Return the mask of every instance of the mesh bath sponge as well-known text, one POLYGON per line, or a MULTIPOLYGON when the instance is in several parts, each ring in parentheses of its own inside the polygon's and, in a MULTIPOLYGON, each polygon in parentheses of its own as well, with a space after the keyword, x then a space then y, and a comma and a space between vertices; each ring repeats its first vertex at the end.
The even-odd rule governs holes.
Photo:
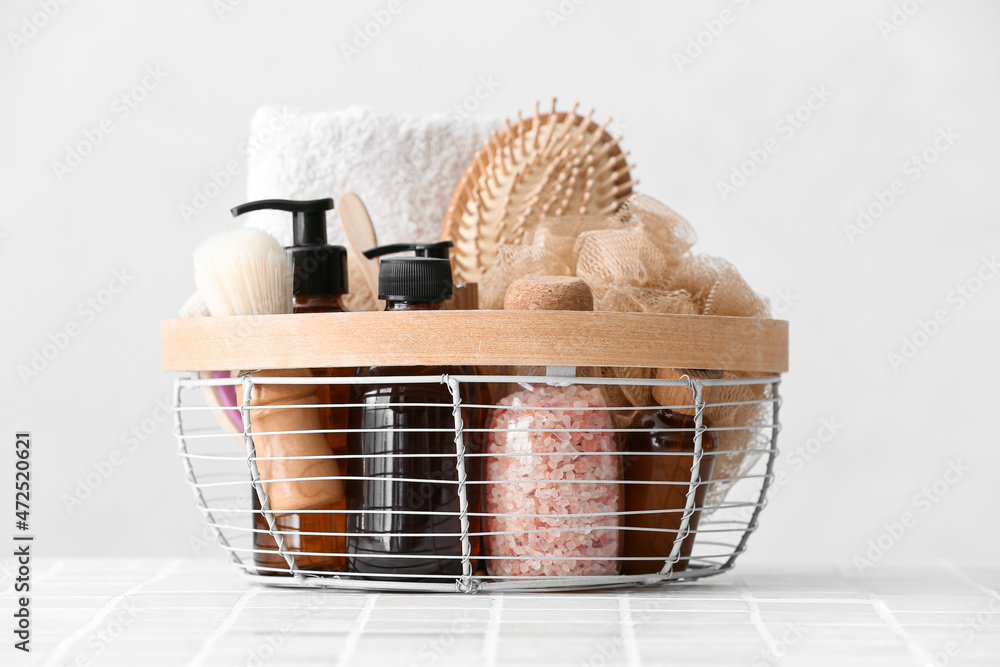
POLYGON ((596 298, 601 299, 611 286, 659 287, 668 279, 670 266, 666 256, 641 231, 626 229, 604 229, 585 232, 580 235, 574 248, 574 254, 577 258, 575 270, 577 276, 584 279, 590 286, 596 298))
POLYGON ((669 290, 628 285, 613 284, 595 305, 595 310, 623 312, 673 313, 678 314, 700 314, 689 294, 683 290, 669 290))
POLYGON ((575 266, 577 262, 574 248, 580 235, 593 230, 624 227, 615 223, 614 219, 601 215, 572 215, 546 219, 540 223, 533 234, 532 245, 542 248, 556 255, 568 266, 575 266))
MULTIPOLYGON (((712 315, 755 318, 770 317, 768 301, 753 291, 733 265, 723 259, 691 253, 696 236, 690 224, 674 211, 653 198, 633 193, 614 213, 606 215, 574 215, 544 218, 524 245, 509 244, 498 246, 497 262, 482 277, 483 308, 502 308, 504 291, 517 278, 529 275, 576 275, 587 282, 595 296, 595 310, 629 312, 712 315)), ((711 395, 715 405, 705 408, 705 419, 721 431, 713 479, 724 480, 746 474, 769 443, 767 428, 770 392, 768 384, 721 387, 711 395)), ((634 408, 656 405, 651 388, 627 385, 604 388, 608 402, 615 407, 634 408)), ((578 370, 578 374, 647 380, 657 376, 657 369, 607 367, 578 370)), ((710 485, 706 502, 709 506, 721 504, 733 483, 718 480, 710 485)), ((627 427, 635 411, 613 412, 617 427, 627 427)), ((753 377, 753 373, 721 369, 725 378, 753 377)))
POLYGON ((680 215, 654 198, 639 193, 629 197, 613 216, 614 221, 620 226, 635 229, 656 245, 666 258, 671 268, 676 267, 683 257, 698 239, 692 226, 680 215))
POLYGON ((765 318, 771 317, 768 301, 753 291, 734 266, 724 259, 709 256, 687 255, 681 260, 668 283, 670 289, 688 291, 700 314, 709 315, 765 318))

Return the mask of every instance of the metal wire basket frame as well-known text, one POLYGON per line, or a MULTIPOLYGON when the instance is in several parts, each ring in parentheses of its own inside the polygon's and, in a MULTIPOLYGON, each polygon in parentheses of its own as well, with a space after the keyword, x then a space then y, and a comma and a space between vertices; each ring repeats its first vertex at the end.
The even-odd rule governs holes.
MULTIPOLYGON (((317 588, 438 592, 482 592, 584 589, 654 584, 695 579, 729 571, 746 548, 747 539, 757 528, 759 514, 765 505, 776 455, 780 404, 778 375, 751 378, 656 380, 602 377, 576 377, 572 367, 547 367, 545 376, 461 375, 373 377, 253 377, 209 379, 193 376, 175 379, 173 407, 179 454, 195 499, 219 545, 243 574, 260 584, 317 588), (663 568, 656 574, 630 575, 513 577, 475 573, 473 562, 499 557, 484 553, 473 557, 471 539, 487 534, 470 532, 470 516, 494 516, 485 511, 470 513, 469 492, 477 484, 489 484, 488 480, 471 480, 466 472, 469 458, 492 456, 486 452, 466 452, 465 435, 471 433, 491 433, 489 428, 470 427, 463 422, 462 408, 497 409, 498 405, 462 403, 462 387, 470 384, 513 382, 532 385, 566 386, 579 385, 683 386, 691 390, 694 404, 693 459, 681 519, 669 554, 663 554, 663 568), (355 573, 305 569, 296 565, 296 556, 315 555, 345 556, 349 554, 312 554, 289 551, 277 526, 259 470, 253 437, 270 433, 254 432, 252 414, 259 406, 250 405, 257 385, 358 385, 439 383, 446 386, 452 399, 454 454, 458 493, 462 574, 458 576, 438 575, 438 580, 416 581, 393 580, 388 574, 375 581, 355 573), (204 433, 185 431, 185 415, 219 408, 184 404, 185 391, 224 386, 241 385, 244 454, 207 454, 195 450, 202 440, 233 437, 218 429, 204 433), (707 430, 758 429, 770 431, 767 448, 750 448, 743 453, 763 459, 763 471, 727 479, 700 480, 699 471, 704 456, 741 453, 731 451, 705 452, 702 439, 707 430), (266 518, 268 529, 288 567, 286 577, 269 575, 253 562, 255 549, 235 545, 233 535, 252 534, 255 528, 228 523, 219 516, 232 513, 249 518, 259 511, 266 518), (750 404, 771 405, 769 423, 709 428, 702 419, 705 407, 750 404), (720 482, 747 482, 755 485, 747 502, 727 502, 717 507, 697 507, 696 494, 699 485, 720 482), (703 397, 705 387, 767 384, 770 394, 761 400, 707 404, 703 397), (216 507, 205 497, 208 490, 245 485, 250 480, 261 509, 216 507), (687 569, 675 570, 684 543, 690 534, 735 533, 739 539, 734 543, 697 538, 696 545, 723 547, 722 553, 689 557, 687 569), (229 475, 222 481, 208 481, 195 467, 207 462, 245 462, 251 479, 229 475), (715 528, 705 519, 696 531, 689 526, 695 512, 742 508, 749 513, 745 520, 720 522, 724 527, 715 528)), ((331 404, 283 407, 349 409, 355 405, 331 404)), ((285 433, 348 433, 359 429, 325 429, 317 431, 289 431, 285 433)), ((612 432, 656 432, 656 429, 614 428, 612 432)), ((626 511, 603 513, 617 521, 626 511)), ((635 452, 619 451, 612 455, 627 456, 635 452)), ((619 524, 614 530, 627 530, 619 524)), ((267 457, 271 460, 292 457, 267 457)))

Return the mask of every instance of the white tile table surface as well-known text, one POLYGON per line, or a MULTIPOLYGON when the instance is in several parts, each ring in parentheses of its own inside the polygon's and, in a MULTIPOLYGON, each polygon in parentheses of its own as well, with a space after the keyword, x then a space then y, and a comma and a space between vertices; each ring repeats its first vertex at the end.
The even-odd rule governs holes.
POLYGON ((455 665, 486 667, 497 665, 952 665, 1000 666, 1000 568, 961 568, 947 563, 915 569, 874 568, 869 574, 830 570, 744 570, 694 583, 623 592, 555 594, 458 595, 368 594, 293 590, 250 585, 227 562, 129 559, 73 560, 37 560, 33 572, 32 653, 15 652, 9 627, 14 598, 9 571, 0 582, 5 619, 2 666, 215 665, 256 667, 286 665, 455 665))

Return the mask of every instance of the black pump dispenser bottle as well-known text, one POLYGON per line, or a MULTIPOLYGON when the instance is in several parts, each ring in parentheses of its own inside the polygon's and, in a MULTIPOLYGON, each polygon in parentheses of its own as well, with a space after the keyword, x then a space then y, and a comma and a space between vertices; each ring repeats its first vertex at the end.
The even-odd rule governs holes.
POLYGON ((326 211, 334 209, 333 198, 300 201, 279 199, 259 200, 237 206, 230 210, 234 216, 257 210, 278 210, 291 212, 293 216, 293 245, 286 247, 286 251, 293 260, 293 293, 297 307, 311 301, 312 306, 308 311, 296 310, 296 312, 329 312, 342 309, 339 307, 323 310, 317 297, 328 297, 335 301, 348 291, 347 251, 344 247, 327 244, 326 211))
MULTIPOLYGON (((275 199, 253 201, 230 209, 234 217, 256 210, 278 210, 292 213, 293 244, 285 249, 293 264, 293 313, 344 313, 343 296, 348 292, 347 253, 345 247, 327 244, 326 212, 334 208, 333 198, 306 201, 275 199)), ((297 566, 306 570, 344 571, 346 564, 345 549, 346 497, 309 513, 294 513, 275 517, 275 529, 282 532, 286 548, 294 554, 297 566)), ((260 508, 256 493, 252 493, 254 512, 254 562, 265 574, 290 574, 260 508)), ((346 408, 317 409, 327 441, 343 472, 346 451, 346 429, 348 415, 346 408)), ((341 405, 348 403, 349 388, 342 384, 318 384, 313 387, 318 404, 341 405)), ((354 372, 351 368, 312 368, 308 372, 315 377, 344 377, 354 372)))

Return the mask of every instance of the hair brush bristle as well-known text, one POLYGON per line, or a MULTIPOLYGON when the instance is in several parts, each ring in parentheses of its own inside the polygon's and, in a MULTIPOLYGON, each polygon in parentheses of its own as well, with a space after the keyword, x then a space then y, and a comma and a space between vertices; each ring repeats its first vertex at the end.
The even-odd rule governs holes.
POLYGON ((551 113, 541 113, 537 103, 530 119, 518 113, 516 122, 506 120, 503 132, 493 134, 467 169, 452 198, 446 215, 442 237, 455 243, 454 259, 459 278, 474 282, 496 262, 498 245, 530 243, 534 229, 547 217, 612 213, 625 201, 636 181, 631 179, 627 153, 621 151, 618 141, 606 131, 611 120, 599 125, 592 120, 593 110, 583 116, 577 113, 578 105, 574 104, 569 112, 557 112, 554 99, 551 113))
POLYGON ((254 228, 240 228, 210 237, 195 249, 194 256, 196 286, 207 304, 212 316, 234 316, 284 314, 292 312, 292 268, 290 260, 281 244, 273 236, 254 228))

